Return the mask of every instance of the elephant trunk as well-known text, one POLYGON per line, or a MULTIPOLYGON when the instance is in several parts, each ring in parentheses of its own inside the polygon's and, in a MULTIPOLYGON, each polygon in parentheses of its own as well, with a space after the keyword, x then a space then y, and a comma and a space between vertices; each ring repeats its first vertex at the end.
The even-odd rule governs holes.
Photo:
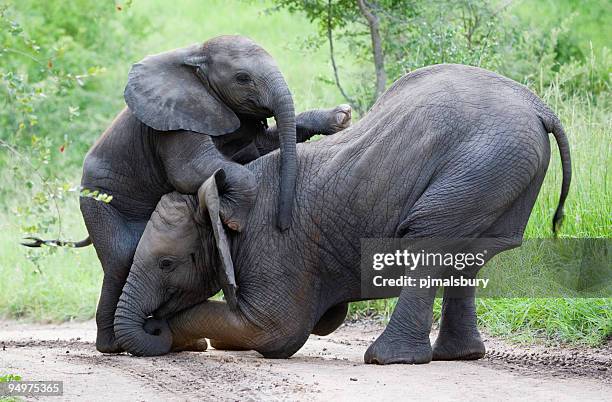
POLYGON ((172 334, 166 320, 159 320, 150 316, 163 303, 160 293, 146 287, 146 282, 138 279, 139 274, 137 269, 132 269, 129 275, 118 303, 115 315, 114 329, 117 342, 128 352, 137 356, 152 356, 163 355, 170 352, 172 344, 172 334), (135 286, 137 282, 140 287, 135 286))
POLYGON ((272 111, 276 121, 279 137, 281 155, 280 178, 280 187, 278 211, 278 220, 277 225, 281 231, 288 229, 291 223, 293 202, 297 177, 296 134, 295 110, 291 93, 283 77, 279 72, 274 77, 273 95, 274 99, 272 111))

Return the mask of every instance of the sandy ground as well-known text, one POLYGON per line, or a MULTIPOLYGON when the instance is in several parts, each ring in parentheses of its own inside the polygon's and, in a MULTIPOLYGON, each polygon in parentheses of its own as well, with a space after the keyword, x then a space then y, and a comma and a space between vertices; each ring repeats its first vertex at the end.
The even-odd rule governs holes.
POLYGON ((173 401, 192 400, 399 400, 536 400, 558 401, 571 400, 612 400, 612 347, 610 343, 602 349, 553 349, 540 346, 525 348, 510 345, 491 337, 486 337, 488 356, 476 362, 435 362, 425 365, 373 366, 362 364, 363 352, 382 330, 382 325, 372 322, 347 323, 329 337, 312 336, 304 347, 290 360, 266 360, 254 352, 229 352, 210 349, 205 352, 183 352, 155 358, 138 358, 127 355, 103 355, 94 350, 95 322, 40 325, 0 321, 0 373, 18 374, 29 380, 60 380, 64 382, 64 397, 40 398, 51 400, 173 401))

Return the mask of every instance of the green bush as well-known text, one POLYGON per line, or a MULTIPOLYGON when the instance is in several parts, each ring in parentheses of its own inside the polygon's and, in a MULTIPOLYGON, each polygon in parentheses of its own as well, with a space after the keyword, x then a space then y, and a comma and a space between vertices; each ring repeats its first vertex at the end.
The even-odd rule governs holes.
POLYGON ((57 227, 61 235, 60 211, 65 197, 73 197, 76 192, 74 181, 84 154, 122 105, 121 84, 125 78, 122 72, 134 57, 133 42, 142 38, 149 28, 146 18, 134 14, 124 8, 120 11, 113 2, 69 1, 49 1, 26 0, 0 6, 0 152, 0 175, 6 183, 17 183, 0 188, 0 211, 6 211, 11 205, 21 218, 21 229, 25 234, 42 233, 57 227))
POLYGON ((134 56, 133 42, 144 36, 149 26, 144 17, 134 15, 127 10, 119 11, 112 2, 70 1, 43 2, 34 0, 28 0, 0 6, 0 103, 0 139, 16 148, 33 162, 37 167, 49 172, 44 165, 53 167, 55 173, 59 167, 78 165, 92 141, 99 135, 121 104, 121 83, 125 78, 121 72, 134 56))

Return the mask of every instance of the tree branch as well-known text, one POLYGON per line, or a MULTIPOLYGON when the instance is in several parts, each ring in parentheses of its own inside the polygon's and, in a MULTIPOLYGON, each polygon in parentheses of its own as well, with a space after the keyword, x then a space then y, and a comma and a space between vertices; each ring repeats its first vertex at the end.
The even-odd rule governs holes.
MULTIPOLYGON (((53 190, 47 178, 44 177, 40 171, 25 155, 20 152, 11 144, 4 140, 0 139, 0 147, 5 148, 26 163, 39 178, 43 186, 49 194, 53 194, 53 190)), ((50 197, 52 198, 57 215, 58 228, 57 237, 58 239, 62 237, 62 218, 58 203, 56 197, 50 197)))
POLYGON ((384 64, 384 55, 382 47, 382 42, 379 30, 380 25, 378 16, 372 11, 367 3, 363 0, 357 0, 358 5, 361 12, 367 21, 369 26, 372 43, 374 63, 375 64, 376 82, 375 95, 377 99, 385 90, 386 84, 386 74, 384 64))
POLYGON ((358 103, 353 100, 346 92, 342 86, 340 82, 337 65, 335 60, 335 56, 333 43, 332 26, 332 0, 328 0, 327 31, 327 36, 329 45, 331 62, 334 74, 334 77, 336 85, 345 99, 351 106, 353 109, 361 115, 363 114, 363 110, 358 103))

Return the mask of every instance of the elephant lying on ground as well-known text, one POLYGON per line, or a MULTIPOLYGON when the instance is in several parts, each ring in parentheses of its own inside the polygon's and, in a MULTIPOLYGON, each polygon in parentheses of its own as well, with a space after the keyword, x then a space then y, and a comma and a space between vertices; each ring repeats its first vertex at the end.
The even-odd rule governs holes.
MULTIPOLYGON (((252 173, 241 165, 280 147, 280 176, 275 176, 275 185, 280 188, 278 198, 270 200, 272 209, 279 211, 279 217, 270 217, 271 223, 285 229, 290 219, 296 171, 295 140, 303 142, 315 134, 333 134, 350 124, 350 108, 344 104, 333 109, 308 111, 295 117, 292 96, 275 62, 267 52, 249 39, 237 36, 221 36, 200 44, 148 57, 133 66, 129 74, 125 95, 127 106, 93 146, 85 158, 81 185, 85 188, 114 196, 109 205, 87 197, 81 197, 81 209, 89 236, 87 240, 71 244, 77 248, 93 243, 105 273, 96 315, 97 331, 96 348, 102 352, 121 352, 113 331, 115 309, 130 268, 136 247, 147 222, 162 195, 172 191, 195 194, 202 182, 220 167, 226 172, 225 195, 220 211, 223 221, 232 230, 241 231, 255 198, 256 183, 252 173), (267 128, 266 117, 276 118, 277 127, 267 128)), ((39 246, 46 241, 35 239, 29 246, 39 246)), ((49 241, 63 246, 69 242, 49 241)))
MULTIPOLYGON (((257 195, 243 232, 227 232, 219 216, 227 177, 222 168, 200 186, 197 197, 171 193, 161 198, 142 235, 114 319, 118 343, 134 355, 158 355, 202 337, 257 351, 269 358, 286 358, 297 352, 317 325, 332 330, 343 321, 346 303, 361 299, 359 244, 361 238, 496 238, 502 245, 487 256, 519 244, 550 161, 549 133, 553 133, 560 151, 563 173, 560 199, 553 221, 553 231, 559 226, 570 183, 571 169, 568 142, 559 121, 552 111, 526 87, 486 70, 462 65, 437 65, 412 72, 394 83, 360 122, 338 134, 297 147, 298 178, 293 220, 289 231, 279 232, 269 223, 277 212, 272 201, 278 196, 278 153, 270 153, 246 165, 258 184, 257 195), (223 288, 227 302, 202 301, 223 288)), ((404 286, 387 328, 364 354, 366 363, 425 363, 433 360, 481 358, 486 351, 477 329, 473 287, 457 298, 451 288, 445 288, 440 333, 432 349, 429 339, 435 288, 425 293, 404 286)))

